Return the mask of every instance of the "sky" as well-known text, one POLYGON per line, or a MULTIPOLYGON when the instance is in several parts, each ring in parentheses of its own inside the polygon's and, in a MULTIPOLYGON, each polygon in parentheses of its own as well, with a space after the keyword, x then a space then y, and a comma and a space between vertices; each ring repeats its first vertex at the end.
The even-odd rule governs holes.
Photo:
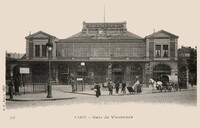
POLYGON ((3 47, 1 51, 14 52, 21 53, 25 53, 26 46, 26 42, 25 38, 31 32, 32 34, 41 30, 45 32, 55 36, 60 39, 63 39, 71 36, 81 31, 83 21, 88 22, 104 22, 104 5, 105 7, 105 18, 106 22, 120 22, 127 21, 127 29, 131 32, 142 37, 144 37, 153 33, 153 30, 158 31, 162 29, 179 36, 178 46, 188 46, 195 47, 199 42, 199 37, 200 19, 199 15, 200 9, 198 0, 1 0, 0 5, 0 26, 1 44, 3 44, 3 47))

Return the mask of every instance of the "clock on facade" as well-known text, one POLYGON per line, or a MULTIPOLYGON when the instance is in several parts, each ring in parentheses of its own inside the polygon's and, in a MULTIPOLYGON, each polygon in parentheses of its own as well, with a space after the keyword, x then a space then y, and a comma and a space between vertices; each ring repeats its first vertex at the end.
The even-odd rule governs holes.
POLYGON ((102 35, 104 32, 103 30, 99 30, 98 33, 102 35))

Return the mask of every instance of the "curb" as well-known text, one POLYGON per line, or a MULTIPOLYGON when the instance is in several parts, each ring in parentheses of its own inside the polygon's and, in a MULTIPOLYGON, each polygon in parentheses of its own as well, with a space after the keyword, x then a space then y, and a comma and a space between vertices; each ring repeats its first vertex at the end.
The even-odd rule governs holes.
POLYGON ((63 100, 76 99, 76 97, 71 97, 69 98, 55 98, 41 99, 32 99, 28 100, 20 99, 11 99, 13 100, 9 99, 5 99, 8 101, 50 101, 63 100))

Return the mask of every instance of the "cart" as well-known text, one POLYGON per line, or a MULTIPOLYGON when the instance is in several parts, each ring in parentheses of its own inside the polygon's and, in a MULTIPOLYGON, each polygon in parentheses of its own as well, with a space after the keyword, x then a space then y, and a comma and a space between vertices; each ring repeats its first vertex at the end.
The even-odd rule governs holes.
POLYGON ((127 89, 129 92, 129 94, 141 93, 142 91, 142 86, 139 81, 140 80, 136 81, 136 83, 132 86, 128 86, 127 89))
POLYGON ((163 84, 162 90, 169 91, 169 92, 174 91, 178 91, 179 87, 178 82, 178 76, 176 75, 162 75, 161 78, 161 80, 163 84))

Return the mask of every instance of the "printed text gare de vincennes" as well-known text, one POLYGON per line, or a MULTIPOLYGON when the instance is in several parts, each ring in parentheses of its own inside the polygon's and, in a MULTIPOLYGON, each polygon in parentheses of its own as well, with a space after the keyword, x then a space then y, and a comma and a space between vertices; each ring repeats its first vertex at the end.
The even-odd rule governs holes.
POLYGON ((115 115, 112 115, 108 116, 76 116, 73 118, 78 119, 133 119, 133 116, 129 116, 115 115))

